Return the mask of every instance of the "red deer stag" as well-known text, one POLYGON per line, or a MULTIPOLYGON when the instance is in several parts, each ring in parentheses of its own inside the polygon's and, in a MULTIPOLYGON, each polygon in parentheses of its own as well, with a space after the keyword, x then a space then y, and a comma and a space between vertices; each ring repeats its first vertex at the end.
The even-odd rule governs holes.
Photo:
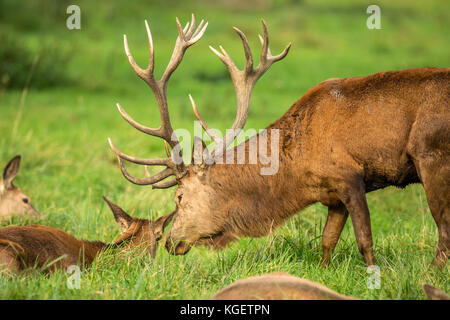
POLYGON ((226 51, 221 47, 222 54, 210 47, 225 65, 230 74, 237 95, 237 113, 231 131, 222 139, 213 133, 200 116, 192 97, 191 102, 195 113, 205 130, 217 144, 211 152, 201 143, 194 142, 194 159, 203 159, 187 166, 180 160, 178 139, 172 128, 169 116, 166 92, 168 80, 181 61, 186 49, 202 36, 206 27, 201 24, 195 31, 195 17, 183 30, 177 18, 178 36, 172 57, 161 79, 157 81, 153 74, 154 65, 153 44, 149 28, 146 22, 150 48, 150 62, 147 69, 141 69, 134 61, 124 36, 125 51, 134 70, 149 86, 155 95, 160 114, 161 126, 156 130, 135 122, 118 104, 119 111, 125 120, 142 132, 164 139, 173 149, 171 158, 151 159, 136 158, 122 153, 109 141, 118 158, 121 172, 132 183, 160 188, 178 186, 175 196, 176 214, 166 244, 167 251, 177 254, 186 254, 192 245, 212 241, 221 245, 239 237, 258 237, 263 236, 308 205, 319 202, 328 207, 328 216, 322 235, 323 264, 327 265, 349 214, 353 224, 357 243, 367 265, 374 264, 373 246, 370 217, 365 193, 392 185, 400 187, 413 183, 423 183, 431 213, 438 227, 439 239, 434 264, 443 266, 448 259, 450 244, 450 106, 449 68, 425 68, 383 72, 364 77, 329 79, 308 90, 282 117, 266 128, 265 139, 259 134, 239 145, 224 152, 245 124, 249 109, 251 92, 256 82, 273 63, 285 57, 289 49, 289 44, 280 55, 271 56, 267 28, 263 20, 262 48, 259 65, 254 69, 252 54, 245 35, 239 29, 234 28, 243 43, 246 60, 244 70, 239 70, 226 51), (259 154, 256 165, 248 161, 255 139, 271 145, 271 132, 279 132, 276 138, 279 166, 277 174, 263 175, 260 170, 265 166, 259 154), (137 164, 165 166, 164 170, 155 175, 139 178, 131 176, 123 166, 123 159, 137 164), (223 154, 240 148, 245 150, 245 164, 222 164, 223 154))
POLYGON ((100 252, 107 248, 121 247, 123 249, 139 247, 148 251, 153 258, 156 254, 157 244, 163 234, 165 228, 171 220, 175 212, 161 217, 155 221, 135 218, 130 216, 118 206, 103 197, 114 215, 116 221, 122 230, 122 235, 111 244, 95 241, 80 240, 64 231, 52 227, 39 225, 21 226, 11 226, 0 229, 0 272, 4 270, 17 272, 26 269, 36 267, 46 272, 51 272, 58 268, 66 269, 71 265, 81 264, 86 267, 90 265, 100 252))
POLYGON ((9 219, 13 216, 35 217, 41 217, 41 215, 31 204, 30 198, 23 193, 20 189, 13 185, 13 181, 18 173, 21 159, 21 155, 17 155, 12 159, 11 159, 4 169, 3 177, 0 181, 0 221, 9 219))

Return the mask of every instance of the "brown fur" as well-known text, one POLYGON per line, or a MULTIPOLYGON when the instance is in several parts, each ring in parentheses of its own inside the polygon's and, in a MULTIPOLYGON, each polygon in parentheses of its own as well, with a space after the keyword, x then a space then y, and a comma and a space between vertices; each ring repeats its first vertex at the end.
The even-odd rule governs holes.
POLYGON ((450 296, 448 295, 443 291, 429 284, 424 283, 423 286, 422 285, 424 291, 427 296, 428 300, 450 300, 450 296))
MULTIPOLYGON (((264 275, 250 277, 246 279, 236 281, 218 292, 210 298, 214 300, 353 300, 357 298, 342 295, 316 282, 296 277, 286 273, 273 273, 264 275)), ((423 289, 429 300, 450 300, 449 296, 441 290, 428 284, 423 284, 423 289)))
POLYGON ((0 229, 0 269, 5 269, 9 271, 19 271, 35 267, 47 272, 51 272, 58 268, 66 269, 71 265, 89 266, 104 248, 120 246, 125 249, 142 245, 154 258, 156 253, 157 243, 165 228, 172 218, 173 214, 166 215, 155 221, 134 218, 125 213, 121 208, 104 198, 113 212, 117 223, 122 227, 123 234, 111 245, 96 241, 88 241, 78 239, 66 232, 52 227, 39 225, 21 226, 11 226, 0 229))
POLYGON ((223 289, 211 297, 212 300, 353 300, 354 298, 342 295, 316 282, 296 277, 286 273, 273 273, 264 275, 250 277, 246 279, 236 281, 223 289))
POLYGON ((14 216, 17 216, 37 218, 42 215, 31 205, 31 201, 29 197, 25 195, 22 191, 13 184, 14 179, 18 173, 20 165, 21 157, 17 155, 9 161, 9 163, 5 166, 2 178, 0 180, 0 221, 9 219, 14 216))
MULTIPOLYGON (((279 171, 274 175, 260 175, 261 164, 238 164, 190 165, 187 174, 180 181, 175 197, 177 212, 166 246, 171 253, 185 254, 193 244, 222 239, 263 236, 308 205, 318 202, 328 206, 329 212, 323 235, 323 263, 327 266, 349 213, 352 220, 359 249, 368 265, 374 264, 370 218, 365 193, 389 186, 403 187, 412 183, 423 183, 430 209, 439 231, 439 242, 434 263, 441 266, 445 264, 450 252, 450 164, 450 114, 449 110, 450 88, 450 68, 423 68, 378 73, 365 77, 330 79, 312 88, 290 108, 286 114, 266 129, 280 129, 280 154, 279 171)), ((248 152, 250 139, 244 144, 248 152)))

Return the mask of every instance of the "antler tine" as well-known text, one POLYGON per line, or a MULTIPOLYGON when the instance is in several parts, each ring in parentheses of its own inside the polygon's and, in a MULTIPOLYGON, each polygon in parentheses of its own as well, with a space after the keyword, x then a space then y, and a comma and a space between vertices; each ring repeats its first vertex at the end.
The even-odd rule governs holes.
POLYGON ((124 167, 122 159, 120 156, 117 156, 120 168, 122 173, 127 180, 135 184, 140 185, 152 185, 162 181, 163 180, 172 175, 175 175, 175 173, 171 168, 167 168, 160 172, 152 176, 148 176, 144 178, 137 178, 129 174, 125 168, 124 167))
POLYGON ((195 102, 191 95, 189 93, 189 98, 195 115, 205 131, 212 139, 214 142, 218 143, 220 140, 211 130, 202 118, 199 113, 195 102))
POLYGON ((108 138, 108 141, 113 152, 119 157, 133 163, 144 165, 163 165, 173 169, 175 166, 171 160, 170 158, 165 158, 147 159, 139 158, 131 156, 128 155, 123 153, 115 147, 110 138, 108 138))
POLYGON ((189 28, 186 34, 186 37, 189 38, 192 36, 192 32, 194 31, 195 21, 195 15, 193 14, 191 14, 191 23, 189 28))
POLYGON ((260 35, 258 35, 262 46, 260 64, 257 68, 266 70, 260 72, 264 72, 269 68, 271 64, 280 60, 284 58, 288 53, 291 46, 290 42, 285 48, 279 55, 273 56, 272 55, 269 47, 269 43, 268 32, 266 24, 264 20, 262 19, 263 30, 264 32, 264 38, 260 35))
POLYGON ((166 136, 161 132, 161 128, 157 129, 147 127, 139 123, 126 113, 124 109, 121 107, 119 103, 116 103, 119 112, 124 119, 132 126, 140 131, 150 135, 155 136, 162 138, 166 138, 166 136))
POLYGON ((244 33, 239 29, 235 27, 233 27, 233 28, 241 38, 243 44, 246 61, 245 70, 247 72, 251 72, 249 71, 253 70, 253 59, 250 47, 249 46, 247 39, 244 33))
POLYGON ((173 186, 177 184, 178 183, 176 178, 172 178, 174 179, 170 179, 155 183, 152 185, 152 189, 165 189, 173 186))

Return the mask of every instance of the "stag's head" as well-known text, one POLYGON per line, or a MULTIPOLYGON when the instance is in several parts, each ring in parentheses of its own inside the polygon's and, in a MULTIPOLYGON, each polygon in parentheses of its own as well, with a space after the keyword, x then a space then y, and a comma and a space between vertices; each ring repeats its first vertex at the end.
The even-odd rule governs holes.
POLYGON ((208 24, 203 21, 196 27, 194 14, 192 20, 183 28, 177 18, 178 35, 173 53, 167 67, 160 80, 154 78, 154 51, 152 37, 147 21, 145 21, 149 43, 149 65, 145 70, 138 66, 130 53, 126 36, 124 36, 124 47, 130 63, 137 75, 146 82, 155 95, 160 115, 161 124, 159 128, 149 128, 132 119, 118 103, 117 107, 122 117, 139 131, 164 139, 167 157, 155 159, 136 158, 121 152, 109 141, 111 147, 117 156, 122 174, 132 183, 140 185, 150 185, 158 189, 178 186, 175 196, 176 210, 172 229, 167 240, 166 247, 170 253, 185 254, 193 244, 209 242, 216 246, 222 246, 235 237, 226 229, 226 217, 232 210, 238 210, 236 205, 240 200, 239 190, 231 190, 232 199, 224 199, 223 192, 227 187, 210 174, 214 166, 219 166, 216 160, 222 158, 225 152, 235 139, 240 130, 244 127, 247 118, 252 90, 257 81, 273 63, 284 58, 289 51, 290 43, 280 55, 272 56, 269 47, 268 31, 265 22, 262 20, 263 36, 259 36, 262 47, 259 66, 254 67, 252 54, 245 35, 240 29, 234 28, 243 44, 246 62, 243 70, 238 69, 228 53, 220 46, 221 53, 211 47, 212 52, 224 63, 230 74, 237 95, 237 110, 232 129, 222 138, 215 134, 205 123, 199 113, 193 97, 189 96, 195 115, 205 131, 214 141, 215 146, 210 152, 199 138, 194 140, 193 161, 188 166, 183 162, 179 140, 173 129, 170 121, 166 93, 168 80, 181 62, 187 48, 196 43, 203 35, 208 24), (123 160, 145 166, 146 178, 137 178, 129 174, 123 165, 123 160), (146 166, 165 166, 164 170, 154 175, 149 174, 146 166), (172 149, 170 153, 168 145, 172 149))
POLYGON ((104 201, 106 202, 111 210, 118 225, 121 227, 122 235, 114 241, 115 246, 124 244, 127 245, 131 248, 136 247, 141 247, 146 249, 153 259, 155 258, 158 244, 158 242, 162 237, 165 229, 173 217, 175 212, 163 216, 154 221, 143 219, 135 218, 126 213, 122 208, 108 200, 107 198, 103 196, 104 201))
POLYGON ((0 220, 7 219, 13 216, 33 217, 34 218, 40 217, 41 215, 31 204, 30 198, 23 193, 20 189, 13 184, 13 182, 18 173, 20 165, 21 157, 18 155, 11 159, 4 169, 3 176, 0 182, 0 220))

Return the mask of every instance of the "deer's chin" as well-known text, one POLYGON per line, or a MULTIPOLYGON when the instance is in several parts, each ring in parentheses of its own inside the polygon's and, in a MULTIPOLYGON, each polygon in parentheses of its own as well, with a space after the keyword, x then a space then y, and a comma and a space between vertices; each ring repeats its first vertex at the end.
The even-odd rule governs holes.
POLYGON ((229 234, 216 234, 218 235, 211 236, 207 238, 203 238, 199 240, 194 244, 197 245, 202 245, 214 250, 221 249, 225 249, 228 244, 228 243, 232 242, 236 240, 236 237, 233 236, 229 234))

